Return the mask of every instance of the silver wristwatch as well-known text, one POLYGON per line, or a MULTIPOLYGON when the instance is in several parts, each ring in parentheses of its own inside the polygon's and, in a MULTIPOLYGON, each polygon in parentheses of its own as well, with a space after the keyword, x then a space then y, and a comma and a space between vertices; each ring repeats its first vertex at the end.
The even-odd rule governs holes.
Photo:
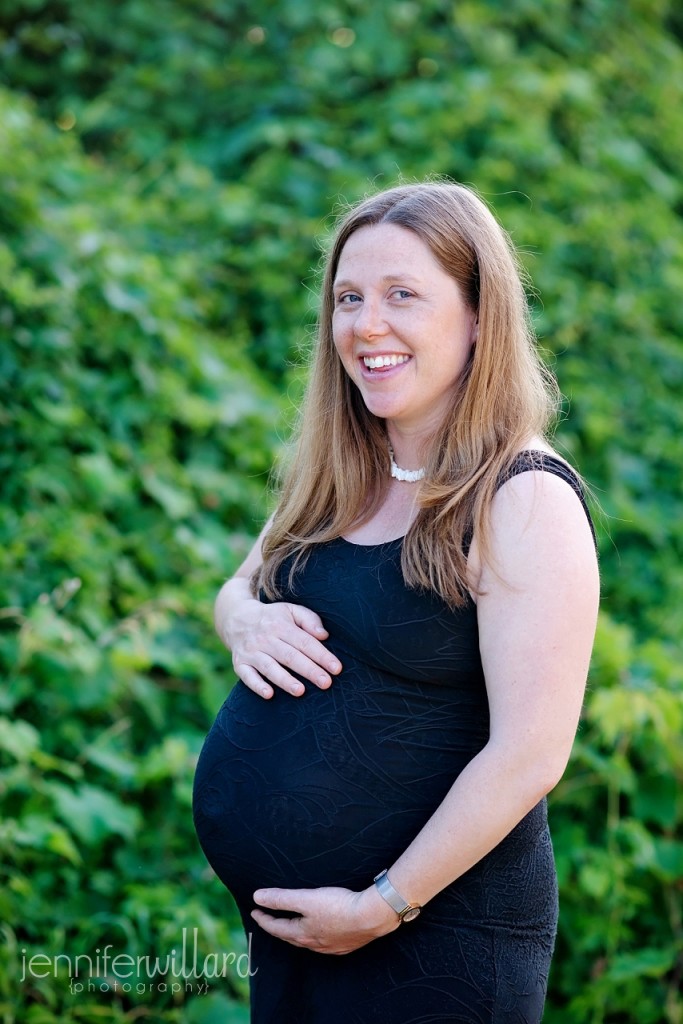
POLYGON ((408 922, 412 921, 419 915, 422 908, 418 905, 409 903, 401 896, 388 879, 387 874, 387 869, 385 869, 374 878, 374 882, 380 894, 398 915, 401 922, 408 922))

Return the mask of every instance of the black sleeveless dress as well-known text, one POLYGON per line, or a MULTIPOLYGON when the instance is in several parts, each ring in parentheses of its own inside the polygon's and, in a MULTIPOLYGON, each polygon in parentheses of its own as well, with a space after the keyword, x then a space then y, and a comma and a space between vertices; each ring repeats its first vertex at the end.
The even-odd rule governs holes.
MULTIPOLYGON (((250 916, 255 888, 341 886, 358 892, 405 850, 448 792, 456 776, 489 740, 489 709, 478 644, 476 607, 471 600, 455 613, 436 595, 405 587, 400 568, 401 541, 359 546, 341 538, 316 547, 289 589, 286 564, 281 575, 284 598, 317 611, 330 635, 326 645, 341 661, 344 669, 325 692, 306 682, 306 693, 297 699, 280 690, 267 702, 238 682, 223 705, 203 747, 195 775, 194 823, 207 859, 235 899, 251 937, 251 1006, 253 1024, 534 1024, 541 1020, 557 922, 557 885, 544 799, 540 802, 498 846, 428 903, 417 919, 345 956, 330 956, 295 947, 264 933, 250 916)), ((566 479, 586 506, 578 480, 564 463, 540 452, 526 452, 517 457, 504 479, 526 470, 543 469, 566 479)))

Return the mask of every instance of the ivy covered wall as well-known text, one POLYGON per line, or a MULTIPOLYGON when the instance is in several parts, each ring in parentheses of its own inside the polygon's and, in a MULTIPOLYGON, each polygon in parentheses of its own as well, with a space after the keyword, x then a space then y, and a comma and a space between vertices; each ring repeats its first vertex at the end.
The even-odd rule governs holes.
POLYGON ((246 979, 232 969, 208 991, 100 990, 113 979, 102 970, 94 991, 72 992, 67 968, 24 977, 27 956, 88 953, 106 942, 131 955, 163 956, 194 932, 202 955, 246 948, 231 900, 207 869, 191 828, 190 785, 203 735, 233 681, 228 656, 211 632, 211 606, 216 590, 242 557, 266 514, 268 471, 288 431, 303 375, 300 365, 315 317, 318 255, 336 207, 376 187, 439 173, 477 186, 513 235, 535 284, 532 302, 540 343, 567 396, 556 440, 593 486, 600 537, 604 600, 584 717, 570 769, 550 801, 563 911, 546 1017, 549 1024, 681 1024, 683 967, 683 696, 680 640, 683 599, 683 402, 683 18, 674 0, 399 0, 388 2, 285 0, 139 0, 86 4, 79 0, 5 0, 0 10, 0 540, 0 1017, 5 1024, 150 1021, 235 1024, 248 1020, 246 979))

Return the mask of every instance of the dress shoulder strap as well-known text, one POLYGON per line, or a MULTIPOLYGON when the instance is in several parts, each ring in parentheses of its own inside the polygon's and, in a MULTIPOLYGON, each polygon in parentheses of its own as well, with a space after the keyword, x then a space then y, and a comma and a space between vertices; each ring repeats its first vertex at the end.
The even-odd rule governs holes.
POLYGON ((597 548, 596 532, 586 500, 584 488, 579 477, 566 462, 549 453, 539 450, 524 450, 517 455, 499 478, 498 487, 502 486, 505 482, 515 476, 528 471, 539 471, 548 472, 563 479, 576 493, 582 505, 589 523, 594 542, 597 548))

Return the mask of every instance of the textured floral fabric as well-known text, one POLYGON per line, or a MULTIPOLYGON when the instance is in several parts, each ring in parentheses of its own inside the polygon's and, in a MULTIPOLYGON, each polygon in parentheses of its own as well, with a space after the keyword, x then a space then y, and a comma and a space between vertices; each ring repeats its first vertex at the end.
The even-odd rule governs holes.
MULTIPOLYGON (((326 692, 306 683, 306 694, 296 699, 280 690, 267 702, 238 682, 221 709, 203 747, 195 778, 194 811, 197 833, 210 864, 234 896, 252 940, 251 969, 252 1020, 257 1024, 456 1024, 535 1024, 541 1019, 557 921, 556 877, 544 801, 538 804, 491 853, 434 898, 416 920, 346 956, 327 956, 293 947, 264 933, 249 917, 255 888, 341 886, 360 891, 403 852, 442 800, 460 771, 487 742, 489 731, 488 703, 479 652, 476 607, 471 601, 455 613, 433 594, 406 588, 400 571, 400 540, 378 545, 356 545, 341 539, 316 547, 284 597, 318 611, 330 635, 327 645, 340 659, 344 669, 326 692)), ((558 459, 532 452, 520 455, 509 474, 541 468, 564 477, 584 500, 577 480, 558 459)))

